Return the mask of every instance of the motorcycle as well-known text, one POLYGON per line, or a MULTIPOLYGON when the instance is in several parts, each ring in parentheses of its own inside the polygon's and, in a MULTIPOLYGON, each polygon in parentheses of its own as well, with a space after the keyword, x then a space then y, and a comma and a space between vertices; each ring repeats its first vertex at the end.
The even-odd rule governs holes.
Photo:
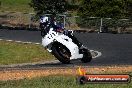
MULTIPOLYGON (((74 31, 70 30, 64 30, 54 31, 54 28, 49 26, 51 24, 49 23, 44 24, 42 23, 40 27, 41 28, 42 44, 47 50, 51 53, 61 62, 65 64, 69 64, 71 60, 75 59, 79 59, 84 63, 90 62, 92 60, 92 56, 89 50, 80 43, 73 34, 74 31)), ((41 19, 44 20, 45 20, 45 18, 41 19)), ((63 28, 59 28, 57 29, 61 29, 63 28)))

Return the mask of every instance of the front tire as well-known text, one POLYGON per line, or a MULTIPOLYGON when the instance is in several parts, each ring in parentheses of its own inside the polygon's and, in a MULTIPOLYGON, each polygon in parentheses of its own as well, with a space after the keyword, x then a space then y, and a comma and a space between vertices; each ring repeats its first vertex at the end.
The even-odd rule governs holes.
POLYGON ((69 64, 70 62, 71 53, 70 52, 68 48, 62 44, 57 42, 58 43, 54 43, 52 47, 52 52, 55 57, 61 62, 65 64, 69 64))
POLYGON ((91 61, 92 60, 92 56, 89 50, 87 49, 81 49, 81 53, 83 54, 83 58, 80 60, 84 63, 86 63, 91 61))

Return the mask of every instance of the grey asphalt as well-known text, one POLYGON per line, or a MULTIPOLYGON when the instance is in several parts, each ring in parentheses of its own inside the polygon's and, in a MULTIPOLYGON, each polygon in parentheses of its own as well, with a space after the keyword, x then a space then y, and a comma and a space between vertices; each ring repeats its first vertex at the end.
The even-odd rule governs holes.
MULTIPOLYGON (((99 57, 94 59, 89 63, 81 63, 81 61, 75 60, 77 61, 72 61, 71 64, 67 65, 64 65, 60 63, 54 63, 42 64, 38 64, 34 65, 37 67, 43 67, 48 66, 53 67, 57 66, 55 67, 63 66, 61 67, 70 66, 101 66, 122 65, 132 65, 132 34, 118 34, 100 33, 101 34, 95 33, 74 33, 75 35, 78 39, 80 41, 90 49, 95 50, 96 50, 102 53, 102 56, 99 57)), ((0 39, 4 39, 8 40, 8 39, 27 42, 41 43, 41 40, 40 31, 36 31, 18 30, 14 30, 0 29, 0 39)), ((30 66, 28 66, 26 67, 30 67, 30 66)), ((32 67, 35 67, 33 66, 31 66, 32 67)))

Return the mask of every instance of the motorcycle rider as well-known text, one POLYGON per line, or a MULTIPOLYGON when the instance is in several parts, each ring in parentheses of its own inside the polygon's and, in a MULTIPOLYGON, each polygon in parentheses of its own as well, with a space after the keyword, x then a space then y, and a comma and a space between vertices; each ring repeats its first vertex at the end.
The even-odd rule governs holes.
POLYGON ((50 17, 44 16, 43 15, 40 19, 40 25, 41 31, 45 31, 47 34, 49 31, 50 27, 53 27, 53 31, 59 32, 63 32, 64 30, 64 28, 62 24, 61 23, 57 24, 54 17, 48 18, 50 17))
POLYGON ((65 30, 64 26, 60 23, 58 25, 56 21, 55 22, 55 17, 50 16, 52 17, 49 18, 48 16, 43 16, 40 18, 40 22, 41 34, 42 38, 43 37, 48 33, 50 28, 52 27, 53 29, 53 31, 60 32, 66 35, 71 38, 74 43, 78 45, 78 47, 81 47, 82 45, 83 44, 79 42, 76 38, 76 36, 75 38, 73 34, 72 36, 72 31, 68 30, 65 30))

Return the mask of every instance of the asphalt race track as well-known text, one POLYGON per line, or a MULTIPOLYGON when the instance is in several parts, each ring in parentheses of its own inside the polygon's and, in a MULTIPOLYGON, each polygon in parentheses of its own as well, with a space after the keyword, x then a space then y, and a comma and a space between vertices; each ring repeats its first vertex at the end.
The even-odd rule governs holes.
MULTIPOLYGON (((103 66, 120 65, 132 65, 132 34, 113 34, 99 33, 101 34, 93 33, 75 33, 75 35, 78 39, 79 40, 90 49, 95 50, 96 50, 102 53, 102 56, 99 57, 94 59, 89 63, 81 63, 81 61, 79 60, 72 61, 71 64, 67 65, 64 65, 60 63, 54 63, 44 64, 40 64, 34 65, 39 67, 50 66, 52 67, 57 66, 76 66, 80 65, 87 66, 103 66)), ((27 42, 41 43, 41 40, 40 31, 36 31, 18 30, 14 30, 0 29, 0 39, 11 40, 13 40, 27 42)), ((28 67, 30 67, 29 65, 28 67)))

